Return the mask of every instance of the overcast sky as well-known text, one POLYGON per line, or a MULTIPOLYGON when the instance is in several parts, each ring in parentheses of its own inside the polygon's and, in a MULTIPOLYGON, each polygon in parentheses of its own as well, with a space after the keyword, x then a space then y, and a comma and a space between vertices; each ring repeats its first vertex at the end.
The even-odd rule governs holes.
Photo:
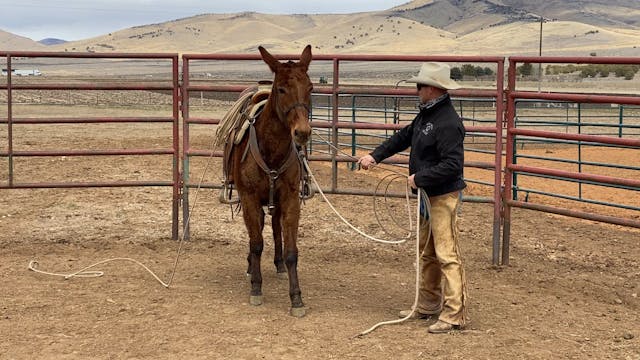
POLYGON ((76 40, 88 38, 135 26, 157 23, 207 13, 231 13, 247 11, 275 14, 305 13, 309 14, 328 13, 348 13, 385 10, 411 0, 235 0, 22 0, 0 0, 0 29, 18 35, 30 38, 36 41, 46 38, 57 38, 67 40, 76 40))

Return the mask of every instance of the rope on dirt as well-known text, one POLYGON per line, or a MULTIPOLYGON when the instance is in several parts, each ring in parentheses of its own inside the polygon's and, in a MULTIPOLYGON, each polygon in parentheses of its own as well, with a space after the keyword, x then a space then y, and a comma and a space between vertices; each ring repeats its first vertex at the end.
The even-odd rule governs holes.
POLYGON ((165 283, 158 277, 146 266, 140 262, 134 259, 130 258, 110 258, 93 264, 75 272, 67 274, 50 272, 39 270, 37 268, 38 262, 34 260, 29 262, 28 269, 38 273, 55 276, 60 276, 65 278, 65 280, 74 277, 99 277, 105 274, 103 271, 86 271, 98 265, 113 261, 128 261, 137 264, 142 267, 154 277, 158 281, 164 286, 168 288, 169 284, 165 283))
MULTIPOLYGON (((415 312, 417 306, 419 294, 420 264, 420 260, 422 253, 420 250, 420 230, 421 210, 424 210, 427 219, 431 219, 431 205, 427 195, 423 189, 418 189, 418 204, 416 207, 416 250, 415 265, 416 269, 415 276, 415 290, 414 301, 409 314, 403 318, 395 320, 379 322, 370 328, 355 336, 362 337, 370 333, 379 327, 385 325, 398 324, 410 319, 415 312), (424 209, 420 208, 424 202, 424 209)), ((305 167, 323 198, 330 207, 342 221, 346 223, 349 227, 366 238, 379 242, 391 244, 405 243, 406 239, 398 241, 391 241, 378 239, 366 234, 353 226, 337 211, 322 191, 305 158, 304 163, 305 167)), ((392 180, 403 177, 406 178, 409 176, 387 168, 380 167, 384 170, 397 174, 392 180)), ((328 145, 337 151, 355 160, 358 160, 353 155, 346 154, 332 144, 323 140, 328 145)), ((376 195, 380 185, 387 177, 392 175, 386 175, 378 184, 375 191, 376 195)), ((429 221, 426 228, 429 235, 431 233, 431 222, 429 221)), ((406 199, 408 205, 409 201, 408 195, 409 190, 407 185, 406 199)), ((375 212, 378 223, 380 223, 377 212, 375 212)), ((432 237, 428 236, 427 241, 432 237)), ((422 250, 426 249, 428 244, 422 250)), ((375 206, 375 198, 374 200, 374 208, 375 206)))
POLYGON ((140 266, 152 275, 160 284, 166 288, 169 288, 175 276, 184 241, 184 235, 188 232, 191 216, 195 211, 198 198, 198 194, 212 159, 216 145, 213 142, 211 149, 211 154, 208 159, 205 167, 198 183, 195 193, 193 202, 185 223, 185 227, 183 232, 180 237, 176 255, 172 271, 168 281, 166 283, 159 278, 155 273, 146 266, 137 260, 130 258, 112 258, 100 261, 75 272, 68 274, 49 272, 37 269, 39 264, 36 260, 31 260, 28 265, 28 269, 38 273, 54 276, 61 276, 65 278, 65 280, 74 277, 99 277, 104 275, 104 271, 85 271, 101 264, 116 261, 125 261, 132 262, 140 266))
MULTIPOLYGON (((357 337, 362 337, 370 333, 379 327, 384 325, 397 324, 401 323, 411 318, 414 313, 415 313, 418 302, 419 292, 420 266, 420 259, 422 255, 419 244, 420 234, 420 229, 418 225, 418 229, 416 233, 416 253, 415 262, 416 266, 415 285, 415 292, 414 301, 409 314, 403 318, 395 320, 379 322, 370 328, 357 335, 357 337)), ((426 214, 430 219, 431 207, 428 197, 422 188, 418 192, 418 205, 416 208, 416 218, 419 224, 421 216, 421 211, 420 207, 421 201, 424 201, 426 214)), ((429 221, 427 228, 427 233, 431 234, 431 224, 429 221)), ((426 250, 428 244, 424 244, 423 253, 425 248, 426 250)), ((427 239, 428 242, 431 238, 429 235, 427 239)))

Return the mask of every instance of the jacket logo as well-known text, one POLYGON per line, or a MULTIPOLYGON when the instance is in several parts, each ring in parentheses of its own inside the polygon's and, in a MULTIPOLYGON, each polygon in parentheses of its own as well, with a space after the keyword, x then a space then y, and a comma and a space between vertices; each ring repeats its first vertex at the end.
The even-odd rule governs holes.
POLYGON ((426 137, 432 131, 434 126, 433 125, 432 123, 427 123, 423 129, 422 128, 422 132, 426 137))

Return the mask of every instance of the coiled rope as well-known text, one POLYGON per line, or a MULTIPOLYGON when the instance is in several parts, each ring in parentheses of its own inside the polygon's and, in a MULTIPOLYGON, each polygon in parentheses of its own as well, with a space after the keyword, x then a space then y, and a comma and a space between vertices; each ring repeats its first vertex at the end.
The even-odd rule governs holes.
MULTIPOLYGON (((360 337, 365 336, 381 326, 401 323, 412 317, 416 310, 419 296, 420 260, 422 253, 420 250, 420 223, 422 215, 421 212, 421 204, 424 204, 424 214, 427 220, 431 218, 431 205, 427 194, 422 188, 418 188, 418 204, 416 207, 416 228, 415 237, 416 241, 415 262, 415 292, 414 301, 409 314, 401 319, 380 322, 355 336, 360 337)), ((389 244, 397 244, 404 243, 407 239, 392 241, 379 239, 366 234, 347 221, 334 207, 321 189, 305 158, 304 164, 319 193, 325 201, 341 220, 352 229, 366 238, 374 241, 389 244)), ((376 195, 380 186, 387 177, 392 177, 392 181, 398 179, 407 179, 408 176, 386 167, 378 167, 393 174, 385 176, 376 187, 376 195)), ((332 144, 322 139, 330 147, 353 160, 359 160, 356 158, 343 152, 332 144)), ((427 234, 431 234, 431 222, 429 221, 426 226, 427 234)), ((409 204, 409 187, 407 183, 407 190, 404 196, 409 204)), ((374 197, 374 210, 376 214, 376 218, 380 224, 374 197)), ((426 234, 428 241, 430 241, 431 236, 426 234)), ((423 251, 426 249, 428 244, 425 244, 423 251)))

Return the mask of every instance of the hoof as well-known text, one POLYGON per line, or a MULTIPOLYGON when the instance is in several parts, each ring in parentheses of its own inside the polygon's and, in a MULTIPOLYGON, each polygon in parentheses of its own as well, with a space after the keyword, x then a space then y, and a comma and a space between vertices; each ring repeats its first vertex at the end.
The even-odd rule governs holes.
POLYGON ((263 301, 262 300, 262 295, 251 295, 250 298, 250 304, 254 306, 257 306, 262 305, 263 301))
POLYGON ((288 273, 286 272, 278 272, 277 271, 276 276, 278 279, 287 280, 288 278, 288 273))
POLYGON ((306 309, 303 307, 295 307, 297 308, 292 307, 290 310, 290 315, 294 317, 300 318, 305 316, 306 312, 306 309))

